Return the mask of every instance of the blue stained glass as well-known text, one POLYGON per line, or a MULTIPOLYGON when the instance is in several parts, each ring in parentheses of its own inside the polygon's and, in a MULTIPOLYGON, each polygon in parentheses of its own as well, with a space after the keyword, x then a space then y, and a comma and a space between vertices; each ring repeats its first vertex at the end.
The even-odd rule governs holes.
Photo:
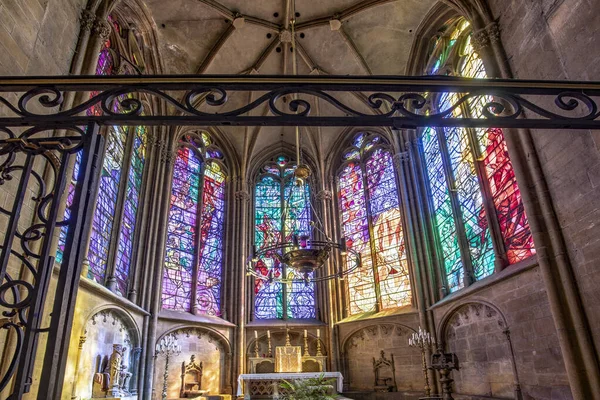
MULTIPOLYGON (((263 167, 263 173, 255 187, 255 245, 258 251, 282 241, 290 241, 293 235, 310 235, 311 208, 308 199, 310 195, 308 185, 296 186, 293 182, 293 168, 285 155, 276 158, 274 163, 270 163, 263 167)), ((298 280, 303 278, 295 275, 292 269, 285 271, 287 279, 298 279, 285 287, 281 284, 274 281, 256 279, 254 288, 255 300, 255 319, 280 319, 284 317, 284 297, 287 304, 285 312, 288 318, 312 318, 316 317, 315 308, 314 284, 298 280)), ((284 272, 284 267, 275 255, 268 254, 256 261, 255 268, 256 272, 265 277, 281 277, 284 272)))

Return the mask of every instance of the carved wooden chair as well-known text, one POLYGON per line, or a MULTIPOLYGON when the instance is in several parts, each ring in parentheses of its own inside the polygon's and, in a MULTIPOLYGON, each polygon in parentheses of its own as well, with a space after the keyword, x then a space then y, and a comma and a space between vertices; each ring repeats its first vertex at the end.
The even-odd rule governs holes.
POLYGON ((393 354, 391 354, 391 359, 386 358, 383 349, 381 352, 381 357, 378 359, 373 358, 373 366, 375 377, 375 381, 374 390, 377 392, 396 392, 397 388, 395 376, 395 368, 393 354))

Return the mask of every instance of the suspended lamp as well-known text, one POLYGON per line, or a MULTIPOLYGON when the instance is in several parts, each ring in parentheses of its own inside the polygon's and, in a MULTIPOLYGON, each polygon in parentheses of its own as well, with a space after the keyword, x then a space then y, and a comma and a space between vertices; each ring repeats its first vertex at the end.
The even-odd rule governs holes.
MULTIPOLYGON (((281 235, 280 240, 273 244, 257 249, 253 245, 253 251, 246 263, 246 274, 268 282, 277 282, 290 284, 299 280, 307 283, 343 278, 362 266, 360 253, 348 248, 344 239, 339 243, 332 240, 326 233, 320 219, 313 217, 317 214, 313 212, 309 221, 310 232, 294 233, 288 240, 281 235), (256 271, 256 265, 260 259, 276 258, 281 264, 294 271, 293 278, 289 278, 281 274, 276 276, 272 269, 265 275, 256 271), (341 265, 333 272, 328 272, 324 267, 328 260, 337 257, 342 259, 341 265)), ((308 165, 302 163, 301 152, 300 131, 297 125, 295 129, 296 149, 296 164, 294 168, 294 183, 284 204, 283 221, 287 221, 287 215, 293 208, 293 202, 299 192, 305 203, 311 205, 310 209, 315 210, 307 188, 312 172, 308 165)), ((295 36, 295 17, 290 22, 291 29, 292 61, 294 75, 297 75, 295 36)), ((292 2, 292 11, 291 15, 295 16, 295 2, 292 2)))

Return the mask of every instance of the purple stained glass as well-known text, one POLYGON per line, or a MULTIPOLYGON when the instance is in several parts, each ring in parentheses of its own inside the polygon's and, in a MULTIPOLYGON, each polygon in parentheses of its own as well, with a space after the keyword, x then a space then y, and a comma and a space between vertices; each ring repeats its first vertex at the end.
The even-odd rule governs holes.
MULTIPOLYGON (((71 207, 74 199, 75 187, 78 177, 81 160, 81 152, 77 153, 72 176, 71 181, 68 187, 68 192, 64 216, 64 220, 67 222, 71 214, 71 207)), ((107 41, 104 48, 100 52, 96 70, 96 75, 112 75, 114 63, 111 54, 109 50, 110 46, 110 41, 107 41)), ((60 229, 56 259, 56 263, 61 263, 65 247, 68 228, 69 227, 65 226, 60 229)), ((101 115, 102 112, 99 105, 86 111, 88 115, 101 115)), ((91 93, 91 97, 95 95, 95 93, 91 93)))
POLYGON ((202 197, 201 232, 199 255, 199 265, 197 277, 197 296, 196 300, 198 312, 202 314, 215 315, 220 315, 220 303, 221 281, 223 262, 223 240, 225 220, 225 182, 226 176, 220 164, 215 161, 209 161, 206 165, 204 176, 204 181, 202 197))
POLYGON ((114 219, 124 157, 124 149, 127 137, 126 127, 110 127, 108 131, 107 148, 104 157, 99 184, 98 195, 95 212, 93 217, 92 228, 88 253, 89 266, 88 277, 103 284, 106 278, 107 262, 111 236, 114 225, 114 219))
POLYGON ((187 147, 181 147, 175 160, 166 244, 166 255, 162 287, 162 308, 180 311, 191 311, 191 293, 194 270, 194 261, 196 257, 197 227, 197 222, 199 207, 199 195, 202 163, 195 151, 187 147))
POLYGON ((135 230, 137 219, 139 202, 145 158, 146 146, 146 127, 136 127, 134 136, 133 151, 128 177, 119 241, 117 252, 115 275, 117 285, 116 292, 123 296, 127 294, 132 257, 135 230))
POLYGON ((217 316, 221 315, 221 297, 225 216, 225 193, 227 176, 220 162, 210 157, 223 158, 219 150, 211 149, 205 150, 204 146, 209 144, 209 138, 203 134, 200 141, 194 136, 186 137, 188 144, 180 147, 174 168, 171 202, 167 239, 167 249, 163 279, 162 299, 164 308, 179 311, 192 311, 198 314, 217 316), (206 163, 201 160, 208 155, 206 163))

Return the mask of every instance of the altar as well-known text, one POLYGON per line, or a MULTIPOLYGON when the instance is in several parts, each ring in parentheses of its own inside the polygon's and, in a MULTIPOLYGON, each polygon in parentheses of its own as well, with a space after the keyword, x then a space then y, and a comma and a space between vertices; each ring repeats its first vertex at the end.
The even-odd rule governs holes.
POLYGON ((238 377, 238 396, 244 396, 244 400, 249 400, 255 398, 267 398, 278 399, 280 394, 279 391, 279 383, 283 380, 293 380, 314 378, 318 378, 322 376, 327 379, 336 379, 335 390, 340 394, 343 390, 343 375, 339 372, 328 372, 308 373, 273 373, 251 374, 243 374, 238 377))

